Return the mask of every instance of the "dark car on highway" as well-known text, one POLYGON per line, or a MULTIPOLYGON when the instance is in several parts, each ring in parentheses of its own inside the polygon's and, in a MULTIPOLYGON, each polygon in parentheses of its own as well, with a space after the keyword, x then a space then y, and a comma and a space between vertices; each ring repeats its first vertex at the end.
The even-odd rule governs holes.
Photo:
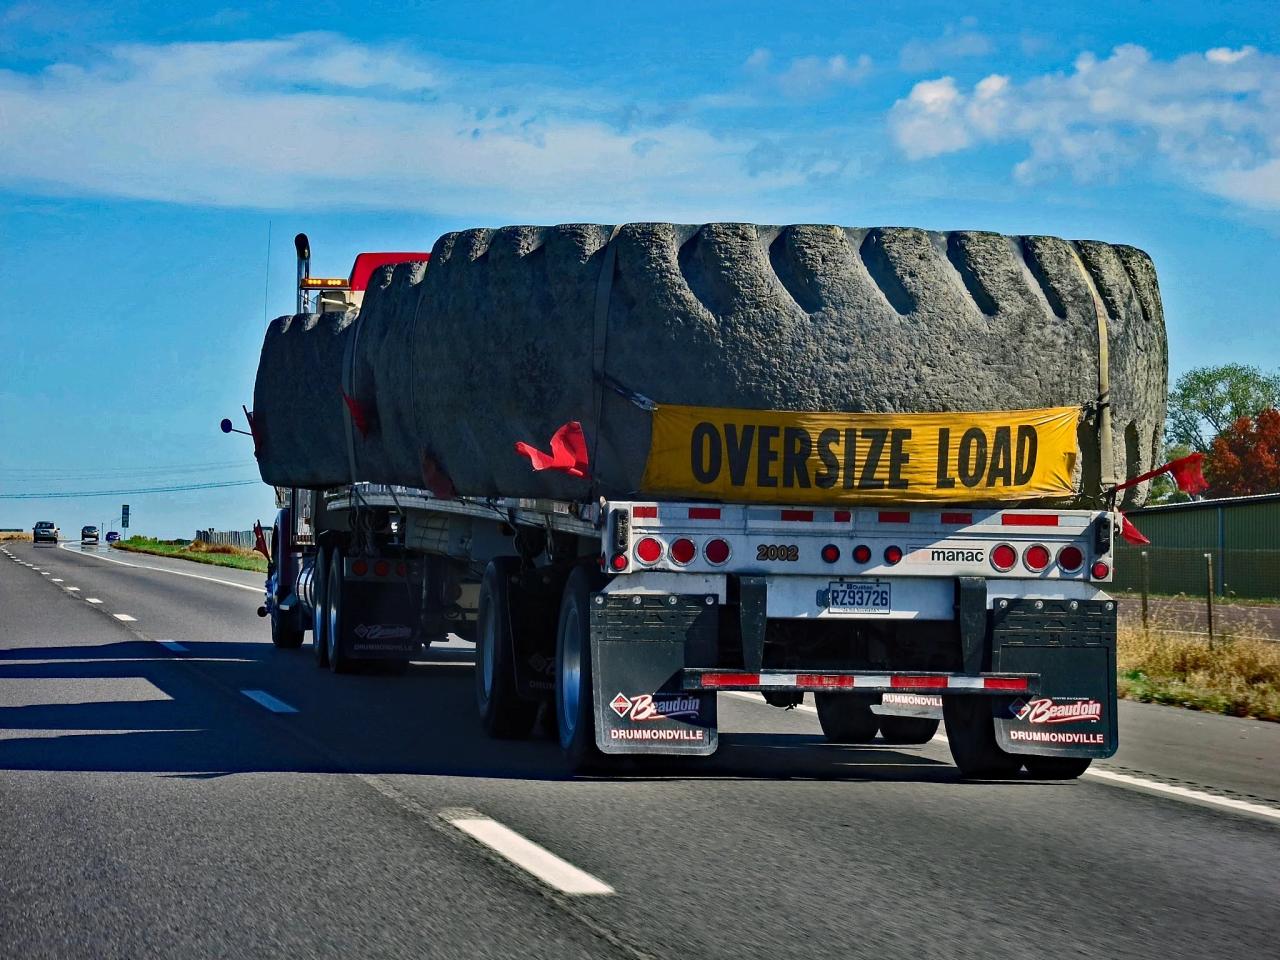
POLYGON ((110 531, 105 535, 106 542, 111 543, 118 542, 121 538, 119 533, 115 531, 110 531))
POLYGON ((86 543, 91 542, 95 544, 99 543, 99 529, 95 526, 83 526, 81 533, 81 542, 86 543))
POLYGON ((33 528, 33 542, 36 543, 46 542, 57 543, 59 538, 60 532, 57 526, 51 521, 38 521, 33 528))

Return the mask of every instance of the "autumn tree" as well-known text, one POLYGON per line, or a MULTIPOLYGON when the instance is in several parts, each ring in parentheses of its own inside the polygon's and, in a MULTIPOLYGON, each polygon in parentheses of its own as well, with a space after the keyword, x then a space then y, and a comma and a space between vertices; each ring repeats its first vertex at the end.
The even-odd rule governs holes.
POLYGON ((1177 379, 1169 395, 1166 440, 1170 445, 1182 445, 1194 451, 1209 453, 1216 437, 1231 428, 1242 418, 1256 418, 1264 409, 1280 407, 1280 374, 1266 374, 1256 367, 1241 364, 1192 368, 1177 379))
POLYGON ((1208 479, 1210 483, 1209 496, 1238 496, 1280 492, 1280 411, 1273 407, 1260 412, 1256 417, 1241 416, 1214 439, 1209 459, 1208 479))

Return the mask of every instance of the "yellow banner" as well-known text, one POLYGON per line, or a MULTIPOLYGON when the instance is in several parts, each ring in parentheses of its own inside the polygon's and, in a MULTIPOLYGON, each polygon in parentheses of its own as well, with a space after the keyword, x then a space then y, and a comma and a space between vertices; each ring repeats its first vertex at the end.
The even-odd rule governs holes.
POLYGON ((661 405, 653 413, 652 438, 643 482, 645 492, 742 502, 812 503, 905 502, 978 502, 1065 496, 1073 494, 1072 477, 1078 453, 1076 429, 1081 410, 1075 407, 995 412, 917 413, 902 414, 760 411, 661 405))

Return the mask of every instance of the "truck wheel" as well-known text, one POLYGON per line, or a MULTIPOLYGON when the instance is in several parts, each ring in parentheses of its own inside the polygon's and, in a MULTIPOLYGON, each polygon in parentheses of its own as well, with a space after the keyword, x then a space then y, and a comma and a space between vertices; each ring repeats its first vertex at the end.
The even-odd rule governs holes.
POLYGON ((353 669, 355 660, 341 650, 340 638, 343 634, 343 552, 336 548, 332 550, 325 593, 327 615, 326 633, 329 669, 335 673, 348 673, 353 669))
POLYGON ((944 697, 944 721, 951 754, 962 775, 966 777, 1005 778, 1014 775, 1022 765, 1023 759, 1002 750, 997 743, 991 705, 986 698, 974 696, 944 697))
POLYGON ((490 737, 501 739, 523 738, 529 734, 537 714, 538 704, 522 699, 517 692, 514 659, 514 640, 509 601, 510 581, 520 570, 520 561, 513 557, 498 557, 486 566, 480 590, 476 643, 475 688, 477 705, 483 728, 490 737))
POLYGON ((908 745, 917 745, 929 742, 936 734, 940 724, 939 720, 926 717, 915 717, 880 715, 879 720, 880 735, 884 741, 891 744, 908 745))
POLYGON ((1053 756, 1034 756, 1028 755, 1021 758, 1029 775, 1036 779, 1057 780, 1067 780, 1076 779, 1083 775, 1091 764, 1092 758, 1053 756))
POLYGON ((880 719, 871 709, 872 699, 864 695, 817 692, 814 697, 821 727, 828 742, 844 744, 864 744, 874 740, 880 719))
MULTIPOLYGON (((271 634, 273 645, 281 649, 298 649, 303 643, 305 630, 295 626, 296 611, 279 611, 278 606, 282 592, 287 595, 289 589, 282 590, 277 579, 271 607, 271 634)), ((273 549, 278 549, 281 539, 278 526, 273 531, 273 549)), ((277 578, 282 569, 281 558, 277 553, 274 564, 277 578)))
POLYGON ((326 589, 330 551, 322 546, 317 548, 313 569, 312 583, 313 624, 312 629, 314 658, 317 666, 321 668, 327 668, 329 660, 327 622, 328 618, 326 589))
POLYGON ((578 566, 570 573, 562 596, 556 644, 556 684, 555 697, 557 724, 561 749, 572 772, 600 764, 605 758, 596 745, 590 635, 589 604, 594 578, 591 572, 578 566))

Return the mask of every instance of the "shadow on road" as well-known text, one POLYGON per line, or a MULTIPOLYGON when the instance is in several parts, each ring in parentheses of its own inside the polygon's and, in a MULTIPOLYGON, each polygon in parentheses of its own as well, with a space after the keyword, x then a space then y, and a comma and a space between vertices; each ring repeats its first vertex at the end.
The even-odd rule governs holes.
MULTIPOLYGON (((545 734, 521 741, 495 741, 484 735, 475 714, 470 650, 441 650, 397 676, 371 669, 340 677, 311 667, 311 650, 282 651, 260 642, 187 642, 185 654, 176 655, 149 641, 126 641, 99 645, 45 646, 0 650, 0 680, 57 680, 60 699, 74 698, 82 680, 97 694, 88 702, 62 702, 0 707, 0 770, 152 772, 201 778, 248 772, 353 772, 487 778, 557 780, 569 777, 556 746, 545 734), (111 699, 111 682, 142 679, 156 688, 155 699, 111 699), (266 690, 299 712, 274 716, 242 694, 242 690, 266 690)), ((711 758, 619 758, 591 779, 788 779, 955 781, 955 768, 915 753, 889 747, 843 747, 806 733, 722 733, 719 752, 711 758)))

